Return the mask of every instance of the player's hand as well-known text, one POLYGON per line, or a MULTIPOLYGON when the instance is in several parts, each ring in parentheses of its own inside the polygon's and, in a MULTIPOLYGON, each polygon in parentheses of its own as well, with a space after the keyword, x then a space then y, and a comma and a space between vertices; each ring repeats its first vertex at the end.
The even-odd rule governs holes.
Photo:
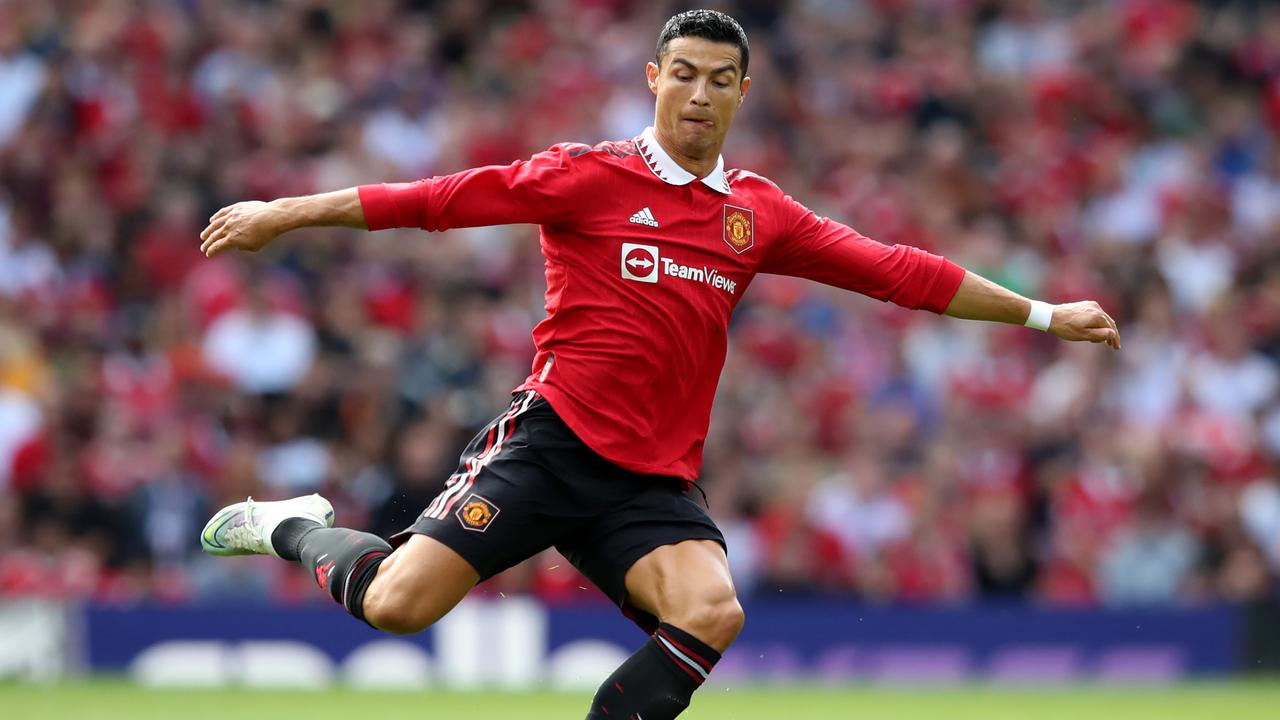
POLYGON ((1048 331, 1061 339, 1073 341, 1088 341, 1096 343, 1105 343, 1117 351, 1121 347, 1119 331, 1114 320, 1094 300, 1054 305, 1051 323, 1048 331))
POLYGON ((207 256, 212 257, 226 250, 238 250, 255 253, 265 247, 283 232, 279 220, 279 212, 268 203, 260 201, 247 201, 233 204, 223 208, 211 217, 208 225, 201 233, 201 252, 207 256))

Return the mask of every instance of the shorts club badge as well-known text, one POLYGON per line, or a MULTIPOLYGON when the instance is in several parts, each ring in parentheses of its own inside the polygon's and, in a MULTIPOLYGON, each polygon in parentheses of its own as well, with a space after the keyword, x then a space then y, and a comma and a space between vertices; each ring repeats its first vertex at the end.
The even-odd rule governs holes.
POLYGON ((477 532, 485 532, 494 519, 499 514, 500 509, 490 501, 476 494, 471 494, 455 513, 465 530, 477 532))
POLYGON ((736 253, 741 254, 753 246, 753 210, 725 204, 724 209, 724 240, 736 253))

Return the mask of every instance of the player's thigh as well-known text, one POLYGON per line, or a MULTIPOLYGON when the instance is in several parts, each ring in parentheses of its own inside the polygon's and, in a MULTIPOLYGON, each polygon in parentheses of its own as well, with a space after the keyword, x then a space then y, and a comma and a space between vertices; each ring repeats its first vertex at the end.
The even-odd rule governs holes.
POLYGON ((722 651, 735 639, 743 624, 743 613, 737 597, 723 546, 714 540, 688 540, 655 548, 635 562, 625 575, 627 603, 656 617, 660 621, 677 626, 722 651))
POLYGON ((629 602, 642 609, 664 618, 678 612, 683 608, 708 596, 718 599, 735 594, 725 551, 718 542, 711 540, 688 540, 655 548, 637 560, 626 573, 624 580, 629 602))
POLYGON ((414 533, 384 560, 365 594, 363 609, 365 618, 376 627, 393 632, 411 633, 424 629, 448 613, 479 582, 480 576, 474 567, 455 551, 434 538, 414 533))
POLYGON ((576 483, 586 503, 594 494, 625 493, 623 498, 609 498, 609 508, 580 530, 556 545, 559 550, 646 632, 653 632, 660 621, 676 625, 715 647, 727 647, 741 627, 742 615, 728 570, 723 535, 705 510, 684 491, 679 482, 657 477, 620 474, 606 482, 576 483))
POLYGON ((563 521, 546 511, 556 496, 555 481, 537 466, 520 459, 521 450, 502 451, 484 467, 449 485, 410 527, 390 538, 396 549, 383 564, 365 599, 366 619, 381 629, 403 628, 402 632, 416 632, 437 621, 460 601, 473 586, 548 548, 563 530, 563 521), (382 623, 368 616, 371 611, 378 613, 382 623))
POLYGON ((488 578, 547 548, 563 529, 563 523, 547 512, 557 507, 560 493, 556 480, 537 462, 538 428, 546 423, 547 407, 534 393, 523 393, 515 397, 510 408, 478 433, 462 454, 458 468, 443 489, 409 528, 389 538, 396 550, 384 562, 370 588, 364 606, 366 619, 378 628, 412 633, 436 621, 456 605, 476 583, 488 578))

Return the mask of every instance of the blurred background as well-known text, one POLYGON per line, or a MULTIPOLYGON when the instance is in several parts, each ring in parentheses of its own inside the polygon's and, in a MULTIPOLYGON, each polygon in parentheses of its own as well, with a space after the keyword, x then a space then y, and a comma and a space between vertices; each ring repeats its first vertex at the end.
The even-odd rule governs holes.
MULTIPOLYGON (((1119 321, 1125 349, 1065 344, 1025 329, 936 318, 794 279, 759 276, 737 309, 701 478, 756 633, 805 615, 826 618, 856 645, 866 612, 882 619, 883 644, 830 671, 832 678, 891 672, 890 647, 942 678, 996 673, 991 629, 921 647, 894 643, 921 626, 956 633, 973 619, 1048 618, 1007 632, 1014 640, 1060 628, 1013 668, 1091 677, 1110 666, 1152 678, 1280 665, 1280 90, 1280 7, 1264 2, 961 0, 750 0, 714 4, 736 16, 750 35, 752 87, 725 149, 726 163, 770 177, 800 201, 881 241, 926 247, 1028 296, 1057 302, 1095 298, 1119 321), (1119 651, 1073 625, 1112 635, 1147 621, 1169 633, 1127 638, 1119 651), (1077 637, 1076 654, 1043 654, 1077 637)), ((127 668, 134 655, 101 655, 96 627, 155 628, 156 607, 196 625, 233 607, 329 613, 331 601, 294 567, 269 558, 217 560, 200 555, 197 535, 207 515, 228 502, 322 492, 336 504, 340 524, 388 534, 408 525, 443 485, 468 438, 497 412, 529 370, 544 284, 535 226, 447 232, 312 230, 292 234, 262 254, 203 258, 197 235, 212 212, 230 203, 429 176, 526 157, 556 142, 631 138, 653 120, 643 72, 663 22, 683 5, 634 1, 0 0, 0 605, 80 614, 56 633, 70 667, 127 668)), ((600 613, 599 632, 626 648, 642 639, 552 551, 485 584, 476 596, 527 601, 549 625, 547 648, 561 646, 559 613, 600 613)), ((813 671, 823 638, 796 640, 789 671, 738 664, 743 675, 813 671)))

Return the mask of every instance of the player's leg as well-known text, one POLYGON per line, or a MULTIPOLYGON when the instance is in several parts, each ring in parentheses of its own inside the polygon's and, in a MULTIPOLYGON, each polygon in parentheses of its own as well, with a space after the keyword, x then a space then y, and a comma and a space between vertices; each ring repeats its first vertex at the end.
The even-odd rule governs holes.
POLYGON ((652 615, 662 624, 674 625, 722 654, 736 638, 744 623, 744 614, 731 578, 725 550, 718 542, 707 540, 690 540, 654 549, 635 563, 625 576, 628 604, 652 615))
POLYGON ((409 634, 422 631, 442 617, 460 602, 480 579, 476 569, 455 551, 434 538, 414 533, 394 551, 388 542, 373 534, 344 528, 324 528, 313 526, 301 529, 296 541, 287 539, 277 530, 276 548, 295 547, 294 557, 314 576, 318 584, 355 617, 378 629, 397 634, 409 634))
POLYGON ((223 509, 209 521, 201 537, 205 551, 217 555, 260 553, 300 562, 326 591, 352 615, 380 629, 396 633, 413 633, 428 627, 455 606, 476 583, 548 547, 563 525, 548 524, 536 510, 541 499, 555 495, 555 487, 545 487, 551 476, 528 457, 537 414, 543 405, 532 391, 517 396, 507 411, 482 430, 464 451, 459 468, 444 489, 411 527, 393 537, 391 543, 371 533, 328 527, 334 517, 329 503, 318 495, 271 503, 242 502, 223 509), (403 541, 394 552, 391 544, 403 541))
POLYGON ((205 552, 216 555, 268 554, 302 564, 321 587, 354 616, 380 629, 398 633, 415 632, 425 628, 458 603, 478 580, 477 572, 453 550, 430 538, 415 536, 394 552, 389 543, 376 535, 347 528, 330 528, 334 516, 329 502, 317 494, 283 501, 256 502, 252 499, 225 507, 208 522, 200 538, 205 552))
MULTIPOLYGON (((610 477, 574 477, 569 468, 559 467, 587 503, 593 500, 610 508, 556 547, 649 634, 650 638, 602 684, 593 701, 589 720, 640 717, 650 720, 672 719, 687 707, 692 697, 741 628, 744 619, 728 570, 723 536, 706 512, 671 478, 631 474, 614 467, 610 477)), ((600 473, 590 462, 579 460, 578 464, 600 473)))
POLYGON ((475 568, 452 549, 429 535, 414 534, 384 561, 363 598, 364 619, 374 627, 397 634, 416 633, 435 623, 457 605, 481 579, 475 568))
POLYGON ((656 548, 636 562, 625 575, 628 606, 654 617, 658 623, 650 640, 631 656, 602 684, 593 701, 588 720, 638 715, 651 720, 675 719, 690 703, 692 695, 703 683, 723 653, 736 638, 744 623, 744 614, 736 596, 723 547, 717 541, 689 540, 656 548))

